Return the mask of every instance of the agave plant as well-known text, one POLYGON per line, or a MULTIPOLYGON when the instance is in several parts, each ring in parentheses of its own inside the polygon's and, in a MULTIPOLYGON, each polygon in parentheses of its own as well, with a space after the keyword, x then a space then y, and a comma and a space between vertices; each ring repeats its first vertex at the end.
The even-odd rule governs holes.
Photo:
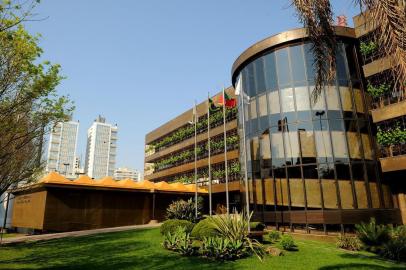
POLYGON ((235 243, 239 241, 243 243, 243 247, 255 254, 261 261, 265 254, 263 245, 258 242, 258 241, 250 239, 248 236, 248 229, 250 220, 252 216, 252 211, 249 215, 244 212, 240 214, 236 211, 232 214, 227 214, 214 216, 209 218, 211 223, 218 232, 221 237, 235 243))

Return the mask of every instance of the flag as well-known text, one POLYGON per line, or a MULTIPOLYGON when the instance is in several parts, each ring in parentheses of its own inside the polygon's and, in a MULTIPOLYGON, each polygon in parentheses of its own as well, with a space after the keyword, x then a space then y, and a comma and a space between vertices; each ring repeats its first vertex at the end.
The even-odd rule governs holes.
POLYGON ((236 96, 240 95, 241 91, 241 85, 242 75, 240 76, 239 77, 236 84, 235 90, 235 94, 236 96))
POLYGON ((227 108, 232 108, 236 106, 236 99, 232 98, 225 92, 224 91, 224 95, 225 103, 223 100, 223 95, 219 96, 218 100, 218 104, 221 106, 225 105, 227 108))
POLYGON ((215 105, 215 104, 211 98, 208 99, 209 103, 209 110, 211 113, 219 111, 221 108, 215 105))

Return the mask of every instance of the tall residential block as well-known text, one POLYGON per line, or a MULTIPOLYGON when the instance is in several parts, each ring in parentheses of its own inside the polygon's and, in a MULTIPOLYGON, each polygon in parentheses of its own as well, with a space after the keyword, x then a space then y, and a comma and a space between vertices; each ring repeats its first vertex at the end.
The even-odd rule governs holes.
POLYGON ((88 130, 87 143, 86 157, 85 164, 85 172, 89 177, 94 178, 102 178, 106 176, 113 176, 114 172, 116 159, 117 139, 117 133, 118 129, 116 125, 114 126, 106 122, 105 118, 99 116, 88 130))
POLYGON ((52 132, 50 136, 49 142, 47 162, 46 167, 46 172, 55 171, 67 177, 75 177, 75 171, 74 169, 75 165, 75 161, 77 142, 79 126, 79 122, 71 121, 63 122, 57 123, 52 132))

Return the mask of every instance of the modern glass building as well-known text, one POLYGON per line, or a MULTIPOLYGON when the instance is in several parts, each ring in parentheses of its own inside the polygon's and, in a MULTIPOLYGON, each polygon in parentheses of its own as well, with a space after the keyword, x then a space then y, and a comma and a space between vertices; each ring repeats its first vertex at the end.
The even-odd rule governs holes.
MULTIPOLYGON (((244 102, 243 108, 240 97, 239 114, 239 124, 242 143, 246 143, 249 200, 250 210, 254 210, 255 218, 271 224, 296 228, 333 230, 342 229, 348 224, 355 224, 373 217, 385 223, 400 223, 399 209, 395 209, 389 187, 380 181, 380 172, 376 158, 366 99, 357 58, 355 33, 352 28, 336 27, 337 43, 336 78, 325 86, 316 99, 313 95, 315 71, 311 45, 305 29, 296 29, 273 36, 255 44, 242 53, 234 63, 232 71, 232 81, 234 86, 241 79, 244 102), (244 111, 245 129, 241 131, 243 115, 244 111)), ((244 164, 245 154, 240 153, 241 164, 244 164)))

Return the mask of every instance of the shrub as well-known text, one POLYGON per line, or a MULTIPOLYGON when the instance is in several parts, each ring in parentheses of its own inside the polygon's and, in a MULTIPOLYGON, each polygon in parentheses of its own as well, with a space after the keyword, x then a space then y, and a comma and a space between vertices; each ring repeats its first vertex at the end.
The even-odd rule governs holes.
POLYGON ((250 225, 250 230, 253 231, 263 231, 265 228, 265 224, 264 224, 260 222, 251 222, 249 223, 250 225))
POLYGON ((232 260, 244 257, 250 254, 247 249, 242 240, 231 240, 226 238, 218 237, 209 237, 204 239, 200 251, 202 256, 213 259, 220 260, 232 260))
POLYGON ((270 242, 274 242, 278 241, 281 237, 281 233, 280 232, 276 230, 273 230, 268 233, 268 237, 267 237, 270 242))
POLYGON ((361 42, 360 45, 360 51, 363 56, 367 56, 371 54, 377 50, 378 49, 378 45, 375 42, 371 41, 369 43, 361 42))
POLYGON ((391 235, 391 239, 385 244, 384 245, 382 249, 382 256, 389 259, 406 262, 406 226, 400 226, 394 229, 393 228, 391 235))
POLYGON ((214 225, 214 227, 218 232, 221 237, 235 243, 239 241, 243 243, 244 247, 255 254, 261 261, 265 253, 265 250, 262 244, 255 240, 251 240, 248 236, 248 231, 249 221, 251 218, 252 214, 249 215, 247 214, 235 212, 234 214, 230 214, 220 215, 213 217, 208 218, 210 222, 214 225))
POLYGON ((375 218, 371 218, 370 222, 366 223, 356 224, 355 226, 358 238, 359 238, 366 248, 368 250, 375 252, 382 246, 390 240, 390 231, 388 227, 384 225, 380 225, 376 224, 375 218))
POLYGON ((290 235, 286 235, 286 234, 281 237, 280 244, 283 249, 288 251, 297 249, 296 248, 296 245, 292 236, 290 235))
POLYGON ((194 224, 189 221, 186 220, 170 219, 161 224, 160 231, 162 235, 166 235, 168 233, 174 233, 178 227, 184 227, 185 231, 185 232, 190 234, 194 226, 194 224))
POLYGON ((360 240, 356 237, 352 236, 349 236, 341 234, 338 238, 338 240, 336 244, 338 248, 340 248, 353 251, 357 251, 361 249, 361 244, 360 240))
POLYGON ((168 232, 165 236, 164 240, 163 245, 165 248, 170 250, 177 251, 183 255, 188 255, 188 256, 192 255, 196 253, 197 249, 194 245, 189 233, 186 233, 184 227, 177 227, 176 231, 174 233, 168 232))
POLYGON ((201 217, 202 201, 201 197, 199 200, 198 198, 198 214, 196 218, 195 207, 195 202, 191 199, 187 200, 189 201, 181 200, 175 201, 170 204, 166 210, 166 215, 167 219, 172 219, 187 220, 193 223, 196 223, 201 217))
POLYGON ((211 237, 217 236, 218 234, 217 230, 215 228, 208 218, 207 220, 207 218, 200 221, 194 226, 192 232, 191 231, 191 236, 197 239, 202 240, 206 237, 206 238, 211 237))

